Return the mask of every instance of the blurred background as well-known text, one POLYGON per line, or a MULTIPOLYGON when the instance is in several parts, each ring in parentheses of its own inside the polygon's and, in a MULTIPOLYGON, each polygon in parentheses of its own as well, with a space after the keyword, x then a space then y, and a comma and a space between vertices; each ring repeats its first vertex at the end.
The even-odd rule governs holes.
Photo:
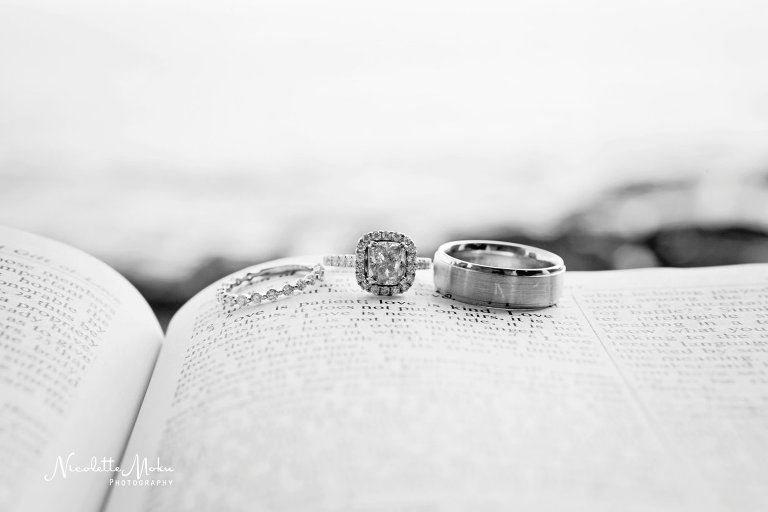
POLYGON ((427 256, 443 241, 462 238, 489 238, 530 243, 562 253, 570 270, 768 262, 768 3, 724 0, 613 2, 559 0, 514 2, 424 0, 352 1, 104 1, 0 0, 0 222, 62 240, 104 259, 138 285, 164 320, 196 291, 222 275, 251 264, 281 256, 351 251, 361 232, 388 228, 408 233, 427 256))

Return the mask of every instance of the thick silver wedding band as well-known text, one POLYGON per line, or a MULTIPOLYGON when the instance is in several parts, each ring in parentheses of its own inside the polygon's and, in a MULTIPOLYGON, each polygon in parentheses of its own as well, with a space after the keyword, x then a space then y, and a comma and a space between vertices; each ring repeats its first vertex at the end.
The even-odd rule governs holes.
POLYGON ((470 304, 509 309, 531 309, 547 307, 556 303, 562 291, 566 267, 561 257, 551 252, 531 246, 498 241, 478 240, 465 240, 445 243, 438 248, 433 258, 434 285, 439 292, 453 299, 470 304))

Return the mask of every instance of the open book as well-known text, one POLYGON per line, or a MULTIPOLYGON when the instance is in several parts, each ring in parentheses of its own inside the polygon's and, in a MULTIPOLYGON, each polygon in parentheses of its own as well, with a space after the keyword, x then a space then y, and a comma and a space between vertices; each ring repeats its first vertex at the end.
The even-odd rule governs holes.
POLYGON ((545 310, 517 312, 474 307, 440 297, 432 288, 430 271, 420 271, 413 289, 398 297, 379 297, 361 292, 349 270, 327 270, 325 282, 300 294, 226 315, 215 299, 216 283, 198 294, 177 313, 164 336, 148 304, 128 282, 105 264, 62 244, 14 230, 0 228, 0 461, 0 511, 48 511, 283 510, 287 511, 580 510, 599 511, 768 510, 768 265, 709 268, 569 273, 561 303, 545 310))

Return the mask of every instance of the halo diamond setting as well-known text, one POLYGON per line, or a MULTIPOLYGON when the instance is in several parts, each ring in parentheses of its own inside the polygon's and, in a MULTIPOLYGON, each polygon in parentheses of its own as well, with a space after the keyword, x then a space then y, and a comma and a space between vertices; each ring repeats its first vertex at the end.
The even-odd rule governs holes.
POLYGON ((398 294, 407 291, 414 282, 416 269, 417 251, 416 247, 412 240, 402 233, 387 231, 375 231, 364 234, 358 241, 355 256, 355 269, 357 281, 363 290, 379 295, 386 296, 398 294))

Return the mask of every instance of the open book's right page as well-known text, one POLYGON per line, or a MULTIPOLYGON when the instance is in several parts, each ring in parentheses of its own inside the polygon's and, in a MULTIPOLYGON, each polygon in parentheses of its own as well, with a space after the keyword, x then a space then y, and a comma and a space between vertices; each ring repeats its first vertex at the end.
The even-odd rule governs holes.
POLYGON ((768 265, 682 270, 672 269, 568 274, 565 293, 557 307, 537 311, 515 312, 470 306, 437 296, 428 271, 403 296, 380 298, 359 291, 350 272, 328 271, 326 282, 311 292, 226 316, 214 299, 215 286, 200 293, 174 318, 127 454, 159 455, 162 465, 175 468, 171 487, 137 487, 130 481, 119 482, 111 497, 109 512, 133 510, 585 510, 594 511, 729 510, 768 510, 768 265))

